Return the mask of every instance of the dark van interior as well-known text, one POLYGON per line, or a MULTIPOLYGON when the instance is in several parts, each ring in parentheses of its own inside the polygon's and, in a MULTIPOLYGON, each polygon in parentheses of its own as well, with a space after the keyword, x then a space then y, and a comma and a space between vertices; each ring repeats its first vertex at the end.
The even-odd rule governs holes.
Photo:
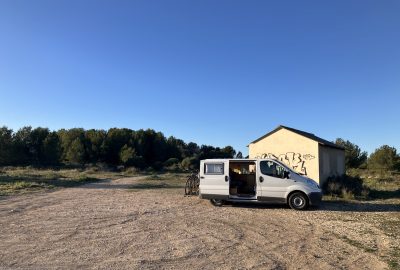
POLYGON ((229 187, 230 195, 233 195, 241 197, 252 197, 256 195, 256 179, 255 170, 256 172, 255 162, 243 161, 236 161, 234 162, 230 162, 229 169, 230 185, 229 187))

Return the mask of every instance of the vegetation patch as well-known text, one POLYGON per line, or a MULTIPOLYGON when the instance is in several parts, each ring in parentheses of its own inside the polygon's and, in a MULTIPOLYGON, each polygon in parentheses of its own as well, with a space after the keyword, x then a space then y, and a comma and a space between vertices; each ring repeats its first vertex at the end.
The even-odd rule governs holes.
POLYGON ((377 249, 376 247, 369 247, 358 241, 351 239, 346 236, 341 236, 341 240, 342 239, 349 244, 360 249, 364 250, 366 252, 372 253, 378 250, 377 249))
POLYGON ((355 247, 359 249, 369 253, 373 253, 377 251, 378 250, 377 247, 371 247, 364 244, 356 240, 350 238, 344 235, 339 235, 341 234, 334 233, 334 234, 337 238, 342 239, 342 240, 350 245, 355 247))
POLYGON ((398 238, 400 241, 400 215, 398 212, 395 217, 393 219, 389 219, 381 220, 380 224, 380 228, 384 231, 387 236, 394 237, 398 238))
POLYGON ((180 185, 176 185, 169 183, 163 182, 157 183, 151 182, 141 182, 143 183, 138 183, 131 186, 130 189, 134 190, 153 189, 160 189, 181 188, 181 186, 180 185))
POLYGON ((367 198, 369 191, 368 187, 363 184, 363 180, 360 177, 347 175, 344 175, 339 177, 332 177, 328 178, 328 180, 324 182, 322 188, 325 194, 335 197, 340 197, 347 200, 351 200, 357 197, 367 198))
POLYGON ((388 264, 391 269, 399 269, 400 267, 400 249, 399 245, 400 241, 400 214, 396 212, 392 217, 380 220, 379 225, 380 229, 391 239, 393 239, 393 242, 390 247, 390 251, 389 251, 387 256, 384 257, 388 264))
MULTIPOLYGON (((15 131, 4 126, 0 128, 0 166, 26 166, 30 165, 40 167, 48 166, 59 167, 71 166, 80 167, 101 163, 106 167, 123 170, 128 167, 131 174, 137 171, 163 171, 168 170, 177 171, 198 169, 200 159, 215 158, 232 158, 237 154, 231 145, 222 148, 205 145, 200 146, 193 142, 186 143, 182 140, 172 137, 165 137, 163 133, 151 129, 143 130, 133 130, 125 128, 113 128, 106 130, 97 130, 93 129, 87 130, 81 128, 63 129, 56 131, 51 131, 47 128, 40 127, 34 128, 29 126, 23 127, 15 131)), ((237 156, 243 156, 239 152, 237 156)))
POLYGON ((365 169, 350 169, 346 175, 339 177, 331 177, 326 181, 322 187, 324 193, 327 197, 323 198, 331 198, 335 199, 340 198, 346 201, 357 200, 377 200, 400 199, 400 175, 394 172, 386 172, 381 174, 377 171, 372 171, 365 169))
POLYGON ((388 261, 388 264, 390 268, 395 269, 399 269, 400 267, 400 248, 398 247, 393 247, 389 255, 390 257, 388 261))
POLYGON ((183 189, 185 185, 187 176, 186 174, 174 174, 166 173, 168 174, 164 174, 150 175, 145 177, 141 180, 137 180, 139 181, 129 188, 133 191, 137 190, 154 189, 183 189))
POLYGON ((29 167, 5 167, 1 169, 0 180, 0 196, 9 195, 21 194, 57 188, 73 187, 92 182, 98 181, 107 178, 115 178, 120 177, 120 175, 107 172, 92 172, 90 173, 75 169, 54 170, 46 169, 36 169, 29 167))

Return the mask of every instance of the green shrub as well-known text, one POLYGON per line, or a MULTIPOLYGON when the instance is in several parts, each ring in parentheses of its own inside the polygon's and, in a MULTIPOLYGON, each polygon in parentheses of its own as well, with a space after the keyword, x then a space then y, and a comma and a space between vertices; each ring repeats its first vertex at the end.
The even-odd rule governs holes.
POLYGON ((161 171, 163 168, 163 163, 159 161, 155 161, 157 162, 154 162, 153 166, 152 166, 154 170, 159 171, 161 171))
POLYGON ((124 172, 126 173, 124 174, 134 175, 138 174, 140 171, 141 170, 135 167, 129 167, 127 168, 126 168, 124 172))
POLYGON ((195 157, 186 157, 188 158, 183 159, 181 163, 181 165, 182 169, 187 170, 193 170, 198 168, 199 166, 199 160, 195 157))
POLYGON ((355 197, 352 191, 347 190, 346 188, 342 188, 341 197, 347 200, 354 200, 355 198, 355 197))
POLYGON ((164 166, 167 167, 169 167, 179 163, 180 162, 179 159, 175 158, 170 158, 164 162, 164 166))
POLYGON ((182 171, 182 167, 181 169, 180 164, 173 164, 173 165, 166 167, 164 167, 165 170, 171 172, 178 172, 182 171))
POLYGON ((357 196, 367 197, 369 192, 368 188, 364 186, 363 181, 360 177, 356 176, 342 175, 344 176, 337 176, 328 178, 326 182, 322 185, 323 192, 328 195, 341 197, 345 199, 353 199, 357 196))

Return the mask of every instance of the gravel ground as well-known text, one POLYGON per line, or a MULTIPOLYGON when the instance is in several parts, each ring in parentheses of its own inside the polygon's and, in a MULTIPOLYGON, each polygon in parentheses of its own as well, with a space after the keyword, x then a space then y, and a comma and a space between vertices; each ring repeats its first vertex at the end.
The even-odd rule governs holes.
POLYGON ((62 189, 57 191, 4 198, 0 200, 0 268, 51 269, 91 268, 96 269, 302 269, 385 269, 391 250, 399 245, 399 227, 385 227, 383 221, 396 222, 400 221, 400 209, 398 204, 350 204, 326 203, 318 209, 304 212, 295 211, 283 206, 259 205, 229 205, 222 207, 214 207, 207 201, 192 197, 184 197, 181 189, 155 189, 131 190, 129 186, 141 179, 133 177, 90 184, 75 188, 62 189))

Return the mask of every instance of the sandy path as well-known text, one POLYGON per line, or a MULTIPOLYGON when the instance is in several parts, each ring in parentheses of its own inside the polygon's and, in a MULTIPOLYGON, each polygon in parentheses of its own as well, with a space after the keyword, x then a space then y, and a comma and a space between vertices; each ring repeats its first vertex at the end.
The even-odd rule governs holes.
POLYGON ((378 253, 386 248, 385 236, 370 220, 377 220, 383 215, 399 214, 396 208, 392 211, 342 211, 331 207, 305 212, 299 212, 278 206, 227 206, 219 208, 195 197, 182 197, 182 190, 172 189, 162 189, 131 191, 126 189, 138 178, 127 178, 113 181, 90 184, 82 187, 65 189, 54 192, 20 196, 0 200, 0 268, 68 269, 75 268, 118 269, 188 269, 345 269, 382 269, 387 266, 377 255, 356 247, 340 238, 339 234, 355 237, 360 241, 378 247, 378 253))

